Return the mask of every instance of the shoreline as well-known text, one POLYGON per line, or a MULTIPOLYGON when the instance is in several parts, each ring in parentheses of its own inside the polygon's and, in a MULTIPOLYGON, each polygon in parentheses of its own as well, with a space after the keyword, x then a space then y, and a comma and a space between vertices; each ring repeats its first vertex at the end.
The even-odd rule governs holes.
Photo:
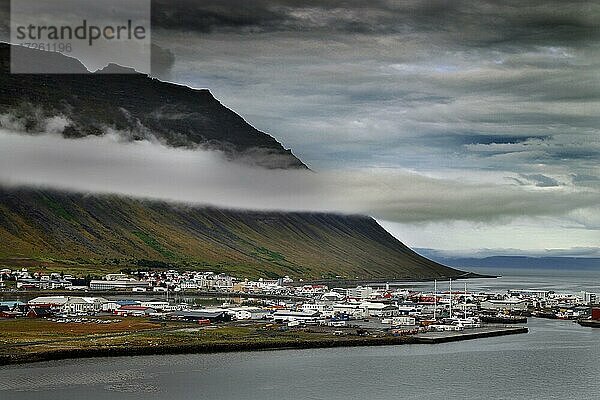
POLYGON ((347 347, 363 347, 414 344, 436 344, 526 333, 530 332, 527 327, 497 327, 499 328, 484 331, 434 334, 429 336, 393 336, 373 337, 339 338, 312 340, 281 340, 276 342, 262 341, 251 341, 192 344, 126 347, 104 347, 80 349, 75 348, 50 351, 42 351, 34 353, 5 355, 0 356, 0 366, 19 365, 41 362, 71 359, 144 356, 158 355, 197 354, 210 354, 232 352, 267 351, 276 350, 311 349, 347 347))
MULTIPOLYGON (((52 290, 18 290, 14 291, 6 290, 0 290, 0 298, 16 297, 45 296, 78 296, 85 295, 108 296, 125 295, 131 297, 158 297, 165 296, 167 292, 136 292, 113 290, 68 290, 54 289, 52 290)), ((320 280, 297 282, 291 285, 295 287, 303 285, 326 285, 332 287, 348 287, 361 286, 384 285, 388 284, 392 287, 405 285, 411 283, 425 283, 432 282, 437 279, 432 278, 418 279, 410 279, 377 280, 320 280)), ((229 297, 252 298, 271 300, 302 300, 306 297, 291 295, 279 295, 259 293, 233 292, 209 291, 184 291, 177 292, 179 296, 199 297, 229 297)), ((501 276, 474 274, 476 273, 468 273, 463 276, 451 278, 455 280, 481 279, 492 278, 498 278, 501 276)), ((440 281, 449 278, 439 278, 440 281)))
POLYGON ((346 279, 313 280, 308 280, 300 282, 294 282, 291 286, 311 285, 309 284, 317 285, 321 284, 330 286, 345 287, 379 285, 383 285, 388 284, 393 287, 412 283, 425 283, 437 281, 440 282, 450 279, 455 280, 482 279, 493 278, 498 278, 501 276, 495 275, 489 275, 470 272, 462 273, 464 274, 448 277, 450 276, 423 278, 411 278, 367 279, 356 280, 346 279))
MULTIPOLYGON (((29 296, 62 296, 85 295, 93 294, 99 296, 107 296, 124 295, 136 297, 157 297, 164 296, 166 292, 136 292, 113 290, 63 290, 59 289, 47 290, 0 290, 0 298, 10 297, 29 296)), ((425 283, 432 282, 437 278, 411 279, 408 278, 404 279, 392 279, 354 280, 314 280, 298 282, 294 282, 291 286, 297 287, 303 285, 318 285, 320 284, 329 286, 346 287, 380 285, 400 286, 412 283, 425 283)), ((258 293, 234 292, 208 291, 184 291, 178 292, 178 294, 193 297, 224 297, 228 296, 233 297, 271 299, 279 299, 300 300, 305 297, 290 295, 278 295, 258 293)), ((481 279, 492 278, 498 278, 501 276, 476 274, 470 272, 451 279, 456 280, 481 279)), ((450 278, 447 277, 441 277, 436 280, 440 281, 450 278)))

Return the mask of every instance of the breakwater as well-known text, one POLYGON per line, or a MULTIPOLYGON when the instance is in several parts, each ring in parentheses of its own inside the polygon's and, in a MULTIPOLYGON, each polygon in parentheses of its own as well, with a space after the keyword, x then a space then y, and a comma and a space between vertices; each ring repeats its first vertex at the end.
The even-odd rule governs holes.
POLYGON ((0 356, 0 365, 7 365, 66 359, 105 357, 119 357, 153 355, 182 354, 197 354, 273 350, 373 346, 383 346, 409 344, 432 344, 515 334, 527 333, 528 329, 524 327, 496 327, 494 328, 481 328, 468 331, 429 333, 410 336, 349 337, 321 338, 316 340, 238 341, 233 340, 228 342, 191 344, 164 344, 156 346, 106 347, 89 348, 47 349, 29 353, 20 353, 0 356))

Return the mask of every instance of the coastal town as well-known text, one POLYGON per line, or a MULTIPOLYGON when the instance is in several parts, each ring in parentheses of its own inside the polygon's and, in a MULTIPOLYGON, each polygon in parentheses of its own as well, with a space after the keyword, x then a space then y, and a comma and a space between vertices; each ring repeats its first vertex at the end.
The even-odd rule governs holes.
POLYGON ((336 334, 414 335, 432 331, 457 332, 495 324, 509 325, 526 323, 528 317, 535 317, 572 320, 584 323, 600 319, 600 310, 596 306, 598 295, 590 292, 558 293, 548 290, 535 290, 511 289, 498 292, 468 291, 468 281, 435 281, 432 290, 422 291, 387 284, 341 287, 295 282, 289 277, 274 279, 242 280, 222 273, 167 270, 108 274, 101 279, 84 279, 65 274, 32 272, 24 268, 19 270, 4 269, 0 271, 0 286, 2 297, 0 304, 0 319, 43 318, 56 323, 110 323, 112 318, 145 318, 151 321, 184 322, 207 326, 244 321, 269 322, 286 328, 313 329, 336 334))

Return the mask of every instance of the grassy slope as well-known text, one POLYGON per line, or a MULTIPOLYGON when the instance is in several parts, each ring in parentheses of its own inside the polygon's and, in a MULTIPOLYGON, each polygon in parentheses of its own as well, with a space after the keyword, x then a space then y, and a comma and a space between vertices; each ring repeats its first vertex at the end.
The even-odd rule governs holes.
POLYGON ((106 196, 100 197, 32 190, 0 190, 0 260, 0 264, 11 265, 48 265, 49 269, 103 272, 142 265, 154 265, 156 261, 182 268, 206 269, 229 272, 242 277, 272 277, 286 275, 305 278, 332 278, 338 275, 348 279, 393 278, 423 278, 460 275, 459 271, 447 268, 419 256, 392 237, 372 219, 364 217, 298 213, 257 213, 196 208, 106 196))

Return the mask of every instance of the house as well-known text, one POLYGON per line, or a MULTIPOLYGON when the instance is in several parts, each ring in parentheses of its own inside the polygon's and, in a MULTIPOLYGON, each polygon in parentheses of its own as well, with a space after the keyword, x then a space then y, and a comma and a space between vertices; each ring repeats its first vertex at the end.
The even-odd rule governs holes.
POLYGON ((197 290, 199 287, 198 283, 192 280, 186 280, 179 282, 179 283, 178 287, 182 290, 197 290))
POLYGON ((212 286, 214 290, 227 291, 231 291, 234 285, 233 278, 229 276, 223 274, 219 274, 214 281, 212 286))
POLYGON ((12 301, 4 301, 0 302, 0 310, 7 311, 18 311, 18 308, 23 306, 26 304, 20 301, 14 300, 12 301))
POLYGON ((53 315, 49 308, 35 307, 31 307, 27 313, 27 317, 32 318, 44 318, 49 317, 53 315))
POLYGON ((28 289, 38 289, 42 290, 63 289, 67 289, 71 286, 73 282, 62 279, 52 279, 48 276, 43 276, 38 279, 19 279, 16 284, 17 289, 27 290, 28 289))
POLYGON ((296 289, 299 293, 301 295, 309 295, 307 296, 321 295, 327 292, 328 291, 328 287, 324 285, 305 285, 301 287, 296 289))

